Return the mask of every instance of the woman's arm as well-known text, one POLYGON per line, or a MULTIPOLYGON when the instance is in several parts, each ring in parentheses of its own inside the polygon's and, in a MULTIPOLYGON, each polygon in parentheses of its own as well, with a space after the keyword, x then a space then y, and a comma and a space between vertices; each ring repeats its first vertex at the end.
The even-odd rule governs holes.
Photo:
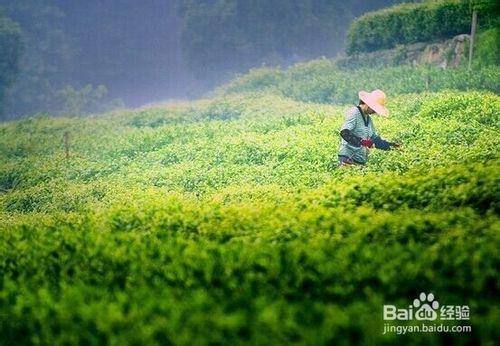
POLYGON ((357 147, 361 146, 361 140, 358 136, 354 135, 352 131, 356 128, 357 124, 358 109, 355 106, 346 111, 345 115, 345 119, 343 124, 341 128, 340 134, 343 139, 350 144, 357 147))
POLYGON ((361 138, 355 135, 348 129, 342 129, 340 132, 341 137, 347 142, 352 145, 357 147, 361 146, 361 138))
POLYGON ((392 148, 390 147, 395 147, 400 146, 396 143, 387 141, 381 138, 381 137, 377 135, 373 137, 372 138, 373 142, 375 146, 375 148, 383 150, 389 150, 392 148))

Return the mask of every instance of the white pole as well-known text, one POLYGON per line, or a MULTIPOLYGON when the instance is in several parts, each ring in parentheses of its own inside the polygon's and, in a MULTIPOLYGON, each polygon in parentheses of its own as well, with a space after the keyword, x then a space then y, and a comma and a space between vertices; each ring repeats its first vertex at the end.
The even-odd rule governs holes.
POLYGON ((472 18, 471 31, 470 41, 469 54, 468 68, 469 72, 471 70, 471 66, 473 53, 473 48, 476 30, 477 22, 477 11, 475 10, 473 10, 472 18))

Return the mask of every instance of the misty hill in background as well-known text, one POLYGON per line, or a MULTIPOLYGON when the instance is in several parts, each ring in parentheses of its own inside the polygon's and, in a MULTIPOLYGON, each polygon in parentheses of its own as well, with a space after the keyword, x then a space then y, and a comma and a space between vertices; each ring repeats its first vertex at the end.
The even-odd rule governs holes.
POLYGON ((60 92, 68 85, 79 91, 90 83, 95 89, 102 84, 109 90, 102 102, 118 98, 123 100, 126 106, 137 106, 154 99, 176 98, 186 96, 194 80, 184 66, 180 55, 179 22, 172 1, 154 1, 146 3, 128 0, 116 2, 91 0, 83 2, 51 0, 20 0, 15 2, 0 0, 0 6, 5 14, 17 22, 22 29, 25 49, 21 61, 21 71, 8 96, 6 116, 31 114, 39 112, 64 113, 67 109, 64 100, 60 100, 60 92))
POLYGON ((399 2, 394 0, 358 1, 270 1, 219 0, 159 1, 139 2, 134 0, 69 2, 61 0, 0 0, 4 15, 17 22, 23 33, 24 53, 19 61, 20 73, 7 92, 3 117, 10 118, 44 112, 52 114, 89 113, 104 111, 122 104, 127 107, 135 107, 146 103, 174 98, 198 97, 215 86, 231 79, 234 75, 263 64, 285 66, 294 62, 323 56, 333 56, 342 49, 345 34, 351 20, 364 12, 399 2))
POLYGON ((220 81, 228 78, 233 72, 244 72, 250 68, 264 64, 268 66, 286 66, 298 61, 308 60, 322 56, 334 56, 343 49, 345 37, 351 21, 357 16, 365 12, 389 5, 400 1, 377 0, 373 1, 347 1, 303 0, 299 1, 285 0, 270 1, 266 0, 234 0, 218 1, 188 0, 179 3, 179 12, 184 21, 182 32, 182 45, 186 63, 199 79, 213 81, 220 81))

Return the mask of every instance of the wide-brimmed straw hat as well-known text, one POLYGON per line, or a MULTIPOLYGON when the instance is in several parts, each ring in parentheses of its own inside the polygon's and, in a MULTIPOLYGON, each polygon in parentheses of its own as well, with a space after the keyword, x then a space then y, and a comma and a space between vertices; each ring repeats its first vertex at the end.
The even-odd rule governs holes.
POLYGON ((371 92, 361 91, 359 93, 359 99, 361 100, 377 113, 383 116, 388 116, 389 112, 385 106, 386 102, 386 96, 384 92, 378 89, 371 92))

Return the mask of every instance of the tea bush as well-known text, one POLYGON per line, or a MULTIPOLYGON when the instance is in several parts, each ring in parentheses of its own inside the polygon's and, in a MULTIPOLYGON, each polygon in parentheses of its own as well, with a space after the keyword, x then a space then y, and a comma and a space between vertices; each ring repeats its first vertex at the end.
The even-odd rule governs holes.
MULTIPOLYGON (((430 1, 414 4, 402 4, 363 15, 352 22, 347 35, 346 50, 349 55, 361 52, 367 52, 394 47, 398 44, 406 44, 418 42, 423 42, 452 37, 456 35, 470 32, 471 18, 473 5, 470 1, 458 0, 442 0, 438 1, 430 1)), ((482 29, 498 25, 498 19, 492 3, 487 6, 482 6, 479 15, 479 24, 482 29)))
MULTIPOLYGON (((33 216, 27 221, 3 222, 1 235, 3 284, 0 302, 3 313, 0 334, 19 342, 187 343, 192 342, 209 343, 213 342, 284 343, 289 341, 313 343, 388 341, 381 336, 380 308, 384 302, 404 302, 430 286, 440 300, 458 304, 467 301, 474 311, 471 320, 474 329, 494 316, 495 281, 497 216, 491 213, 481 216, 465 205, 457 209, 438 208, 434 212, 411 209, 389 212, 360 205, 351 199, 340 202, 350 205, 347 209, 314 203, 310 198, 322 194, 325 201, 333 190, 323 188, 301 200, 291 194, 284 202, 263 204, 250 202, 230 204, 207 202, 201 205, 188 198, 156 194, 134 201, 123 200, 108 209, 95 213, 72 215, 33 216)), ((487 334, 474 334, 459 340, 489 341, 487 334)), ((437 342, 439 335, 426 337, 437 342)), ((393 198, 388 190, 384 198, 393 198)))

